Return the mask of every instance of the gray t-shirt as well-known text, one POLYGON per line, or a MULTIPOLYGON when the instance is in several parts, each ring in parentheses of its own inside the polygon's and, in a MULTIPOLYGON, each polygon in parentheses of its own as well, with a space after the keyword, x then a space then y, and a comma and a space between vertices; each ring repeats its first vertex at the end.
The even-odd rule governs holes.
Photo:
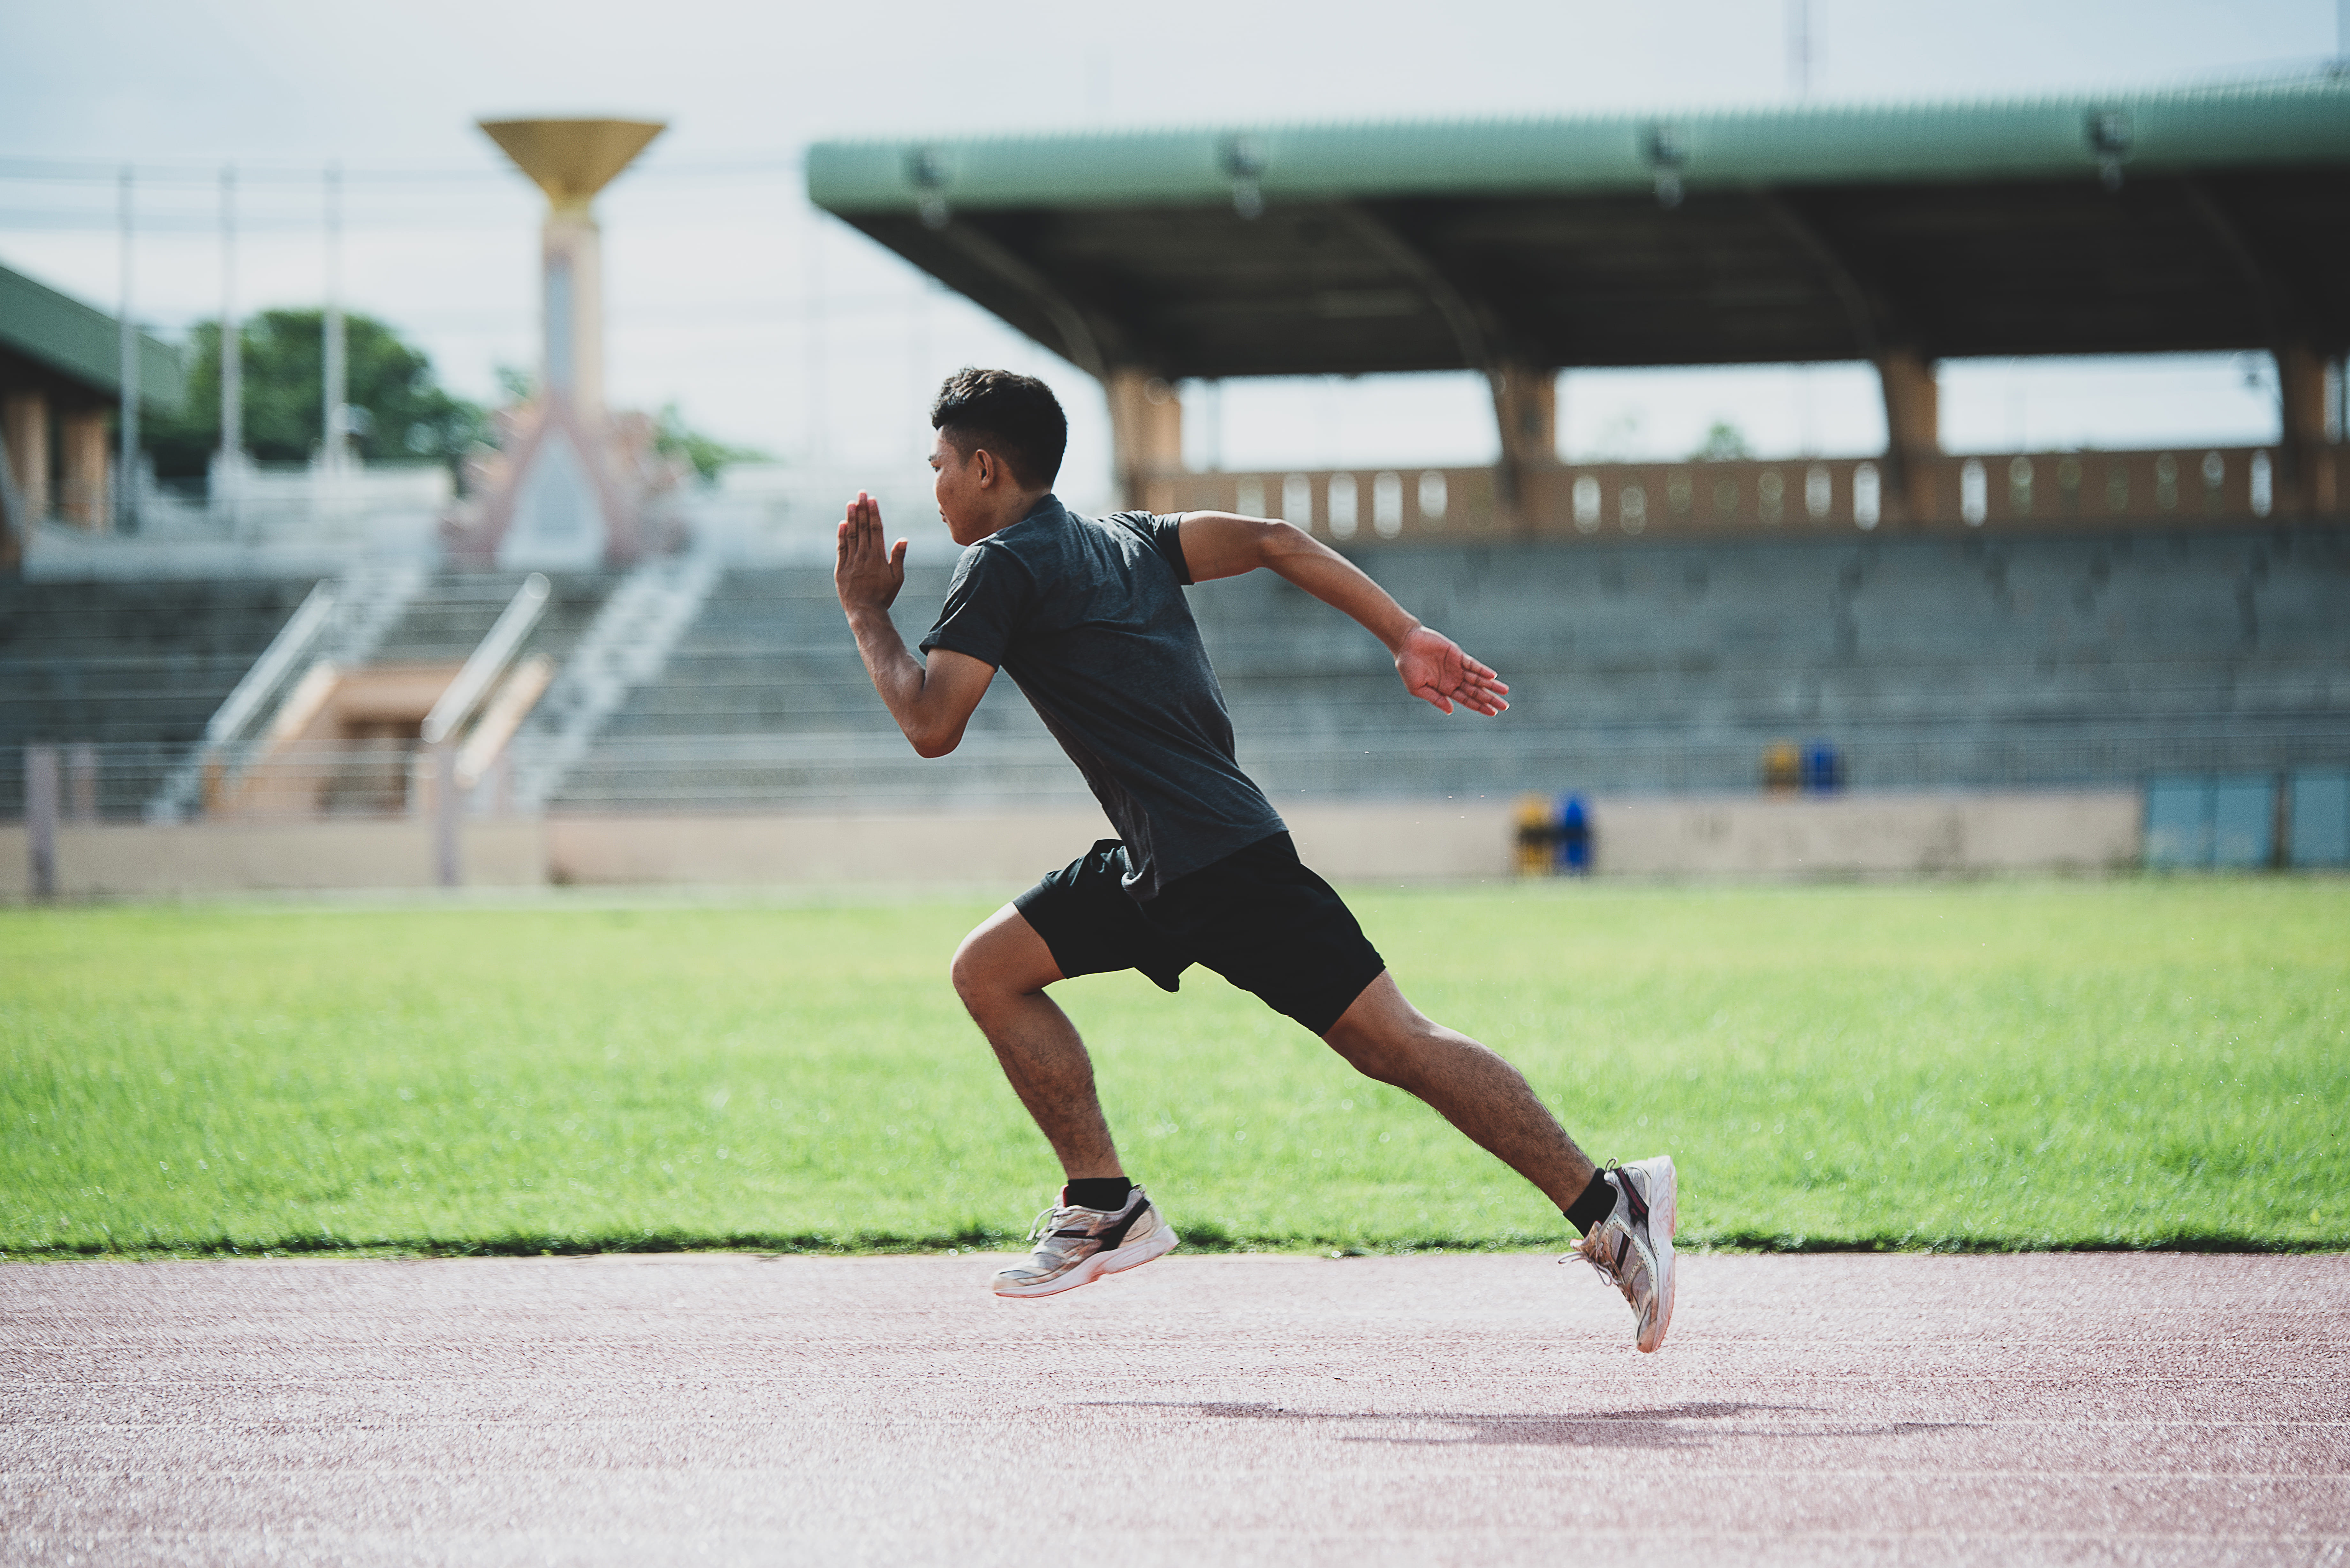
POLYGON ((981 659, 1008 672, 1078 768, 1128 847, 1132 870, 1124 886, 1139 902, 1152 899, 1166 884, 1286 828, 1266 797, 1236 764, 1231 720, 1182 590, 1191 580, 1180 544, 1178 517, 1124 512, 1097 521, 1076 515, 1049 494, 1026 516, 964 551, 935 625, 920 644, 925 653, 941 647, 981 659))

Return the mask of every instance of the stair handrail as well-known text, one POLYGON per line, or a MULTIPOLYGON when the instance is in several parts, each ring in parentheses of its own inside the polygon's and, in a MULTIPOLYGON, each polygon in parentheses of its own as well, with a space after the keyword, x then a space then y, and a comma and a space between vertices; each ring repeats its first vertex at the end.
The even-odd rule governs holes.
POLYGON ((264 705, 330 624, 338 597, 339 583, 333 578, 319 581, 207 723, 201 748, 210 753, 234 742, 264 705))
POLYGON ((421 563, 394 563, 382 567, 361 566, 337 577, 320 580, 245 673, 146 805, 145 815, 151 822, 184 822, 209 787, 242 771, 243 753, 252 750, 255 736, 286 700, 290 679, 322 663, 348 670, 365 665, 375 646, 425 582, 427 573, 421 563))
POLYGON ((703 543, 679 554, 645 557, 612 591, 567 659, 555 682, 531 711, 508 748, 515 760, 513 805, 524 812, 541 810, 584 756, 627 695, 658 672, 677 643, 691 628, 724 571, 720 556, 703 543))
POLYGON ((512 659, 545 611, 552 588, 546 576, 535 571, 528 576, 422 722, 420 737, 428 747, 445 742, 463 724, 512 659))

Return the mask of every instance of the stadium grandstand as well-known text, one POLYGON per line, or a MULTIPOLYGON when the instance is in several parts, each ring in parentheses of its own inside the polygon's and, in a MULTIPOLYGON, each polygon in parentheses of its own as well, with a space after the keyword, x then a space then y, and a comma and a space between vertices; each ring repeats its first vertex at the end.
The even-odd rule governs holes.
POLYGON ((121 499, 109 416, 177 408, 184 394, 184 373, 176 349, 143 332, 125 332, 115 318, 5 267, 0 267, 0 570, 19 566, 24 542, 36 519, 54 517, 88 529, 109 524, 121 499))
MULTIPOLYGON (((1463 123, 1263 127, 819 144, 806 164, 811 200, 1100 379, 1125 505, 1284 516, 1333 545, 1504 671, 1515 706, 1499 723, 1427 722, 1367 638, 1278 581, 1235 580, 1192 596, 1251 769, 1280 802, 1759 794, 1793 743, 1835 757, 1813 784, 1860 792, 2125 792, 2147 831, 2203 813, 2183 861, 2213 860, 2213 816, 2269 814, 2239 863, 2339 864, 2350 818, 2350 578, 2338 373, 2350 317, 2336 260, 2350 222, 2350 81, 2329 77, 2269 86, 1980 103, 1828 107, 1463 123), (1949 358, 2207 351, 2273 354, 2282 400, 2274 442, 2138 451, 1945 452, 1934 368, 1949 358), (1557 454, 1555 386, 1575 368, 1867 360, 1881 377, 1888 445, 1865 457, 1573 463, 1557 454), (1498 457, 1490 466, 1202 472, 1183 466, 1181 383, 1222 377, 1475 371, 1492 389, 1498 457)), ((416 811, 435 794, 420 745, 441 692, 472 680, 473 809, 583 815, 1084 806, 1081 784, 1008 682, 998 682, 951 758, 916 760, 869 690, 820 562, 734 558, 710 537, 678 555, 545 578, 437 566, 179 582, 25 578, 0 585, 0 815, 21 810, 24 747, 62 747, 66 813, 182 822, 221 813, 305 736, 322 760, 304 790, 244 792, 320 814, 416 811), (421 671, 378 711, 322 705, 302 684, 321 659, 344 671, 421 671)), ((946 580, 938 566, 910 574, 899 621, 925 624, 946 580)))

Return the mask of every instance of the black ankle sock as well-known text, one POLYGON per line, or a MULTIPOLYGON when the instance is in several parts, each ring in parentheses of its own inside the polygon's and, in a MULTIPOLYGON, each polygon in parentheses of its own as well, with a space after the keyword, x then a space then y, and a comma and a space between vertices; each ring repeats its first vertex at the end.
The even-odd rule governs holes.
POLYGON ((1613 1210, 1617 1196, 1615 1188, 1606 1180, 1604 1172, 1596 1172, 1590 1183, 1571 1207, 1564 1210, 1565 1216, 1580 1234, 1588 1235, 1592 1229, 1605 1220, 1613 1210))
POLYGON ((1124 1207, 1134 1185, 1128 1178, 1070 1179, 1065 1188, 1064 1203, 1114 1213, 1124 1207))

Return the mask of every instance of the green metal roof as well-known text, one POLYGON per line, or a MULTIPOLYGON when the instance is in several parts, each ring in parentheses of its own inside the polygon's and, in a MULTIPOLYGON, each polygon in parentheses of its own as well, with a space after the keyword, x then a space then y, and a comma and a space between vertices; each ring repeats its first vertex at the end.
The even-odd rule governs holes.
MULTIPOLYGON (((120 346, 118 318, 0 265, 0 349, 10 350, 106 399, 120 398, 120 346)), ((139 335, 141 407, 167 410, 178 408, 185 397, 185 372, 178 348, 142 331, 139 335)))
POLYGON ((963 208, 1227 201, 1238 178, 1252 176, 1264 199, 1648 190, 1659 173, 1659 154, 1679 154, 1679 176, 1687 188, 2096 175, 2104 151, 2129 172, 2350 161, 2350 78, 2328 76, 2284 83, 2185 90, 2111 92, 1971 102, 1825 105, 1491 120, 1242 125, 1130 131, 821 142, 808 151, 806 174, 811 200, 836 213, 907 208, 929 195, 963 208))
POLYGON ((2332 355, 2350 345, 2350 76, 2262 85, 1970 103, 1816 106, 1471 122, 1244 127, 821 144, 807 158, 813 200, 1080 367, 1180 377, 1369 373, 1469 368, 1756 363, 1853 358, 2171 352, 2299 346, 2332 355))

